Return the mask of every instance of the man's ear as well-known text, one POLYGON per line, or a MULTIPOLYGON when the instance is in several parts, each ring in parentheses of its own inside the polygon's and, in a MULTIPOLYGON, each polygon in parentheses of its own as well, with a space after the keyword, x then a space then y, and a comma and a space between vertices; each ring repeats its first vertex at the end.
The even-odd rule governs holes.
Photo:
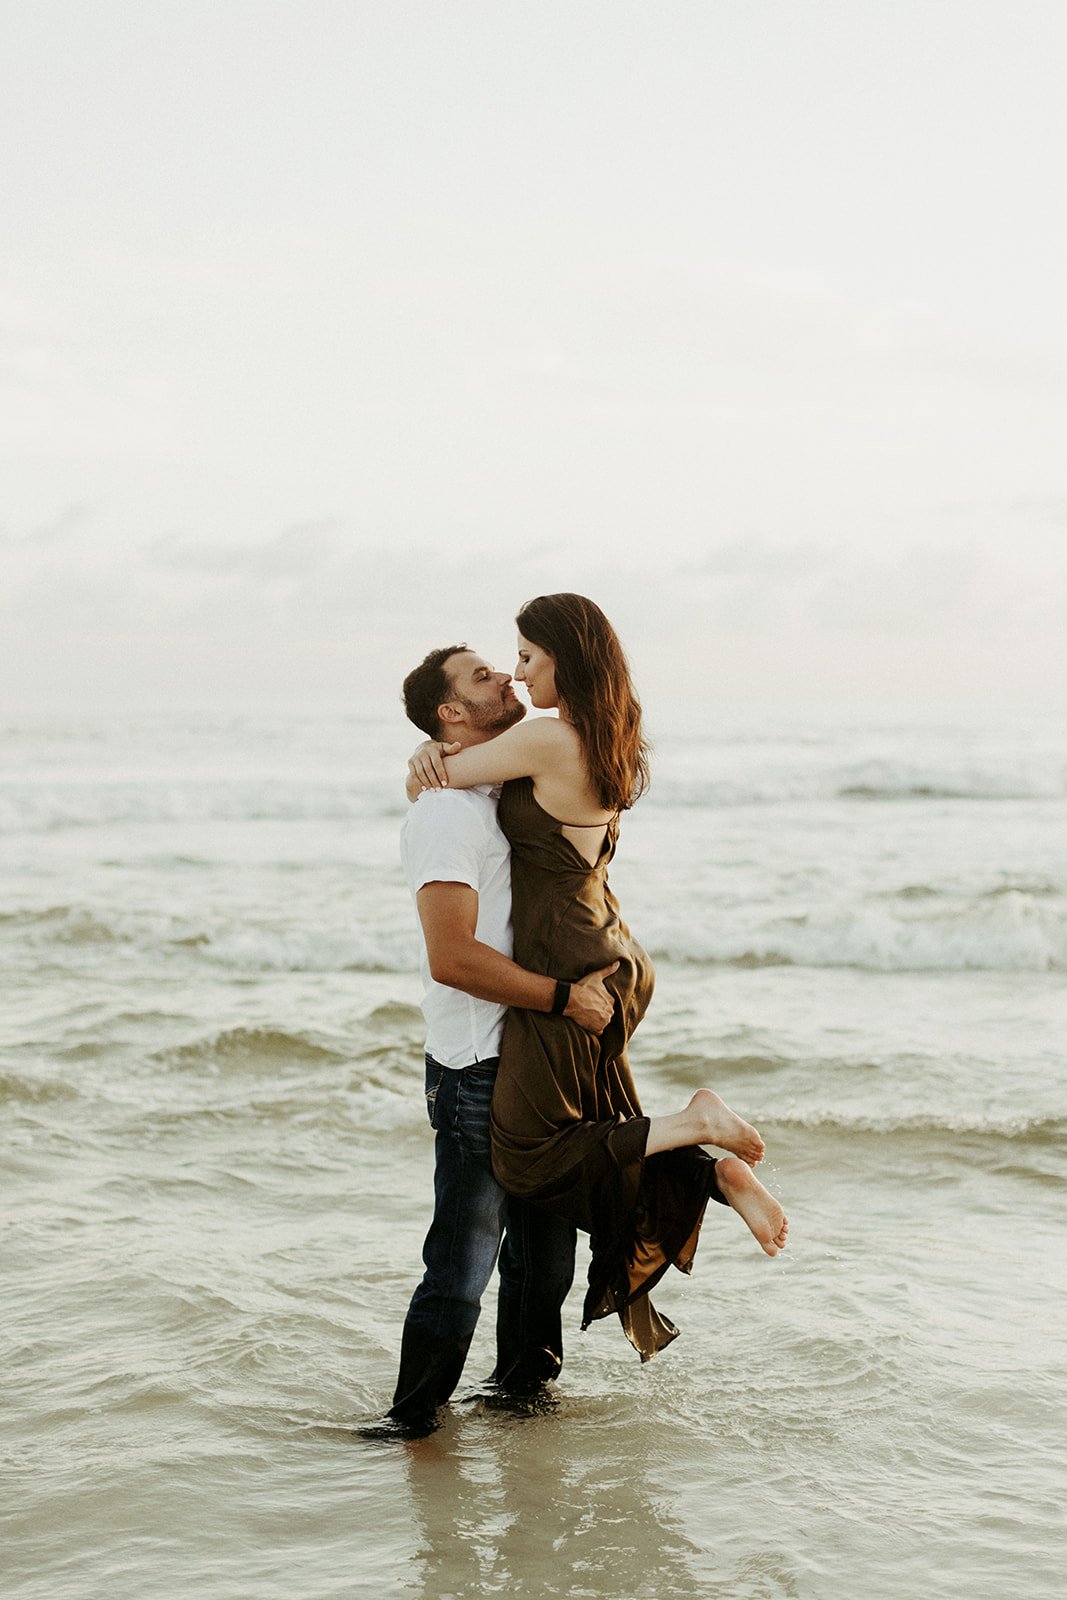
POLYGON ((463 717, 463 712, 451 703, 445 702, 437 707, 437 715, 440 724, 444 725, 461 721, 463 717))

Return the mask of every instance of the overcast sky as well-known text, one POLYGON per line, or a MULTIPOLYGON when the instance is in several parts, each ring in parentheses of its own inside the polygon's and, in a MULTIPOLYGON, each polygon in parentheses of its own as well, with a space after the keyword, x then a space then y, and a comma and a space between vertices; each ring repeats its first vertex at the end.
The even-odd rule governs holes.
POLYGON ((570 587, 592 594, 618 623, 649 704, 981 705, 990 700, 1062 706, 1067 675, 1067 96, 1067 7, 1058 0, 663 0, 424 0, 210 0, 6 4, 0 46, 0 447, 0 701, 5 707, 285 703, 394 707, 399 677, 431 645, 465 637, 510 667, 515 608, 534 593, 570 587))

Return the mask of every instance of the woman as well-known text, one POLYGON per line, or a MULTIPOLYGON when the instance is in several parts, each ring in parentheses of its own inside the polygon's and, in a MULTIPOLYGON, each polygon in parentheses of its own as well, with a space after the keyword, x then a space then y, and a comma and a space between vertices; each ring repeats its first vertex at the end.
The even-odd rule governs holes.
MULTIPOLYGON (((683 1111, 649 1119, 642 1114, 627 1057, 627 1042, 652 997, 653 973, 648 957, 628 932, 607 882, 607 866, 615 851, 619 814, 638 798, 648 783, 648 751, 625 657, 609 621, 592 601, 575 594, 556 594, 530 601, 520 612, 516 680, 524 683, 536 710, 556 709, 559 716, 520 723, 485 743, 448 755, 450 746, 427 740, 409 763, 409 797, 424 787, 504 782, 497 816, 512 846, 514 960, 531 971, 575 977, 619 962, 607 983, 617 997, 613 1019, 598 1038, 559 1015, 511 1010, 506 1023, 492 1112, 494 1173, 505 1190, 564 1215, 591 1234, 592 1256, 583 1325, 614 1310, 644 1361, 670 1342, 679 1331, 653 1309, 647 1294, 670 1264, 689 1272, 707 1200, 711 1197, 737 1209, 766 1253, 774 1255, 785 1245, 788 1225, 782 1209, 750 1170, 765 1152, 760 1135, 711 1091, 699 1089, 683 1111), (715 1161, 699 1147, 705 1143, 734 1153, 715 1161)), ((565 1007, 567 984, 559 984, 555 1012, 565 1007)))

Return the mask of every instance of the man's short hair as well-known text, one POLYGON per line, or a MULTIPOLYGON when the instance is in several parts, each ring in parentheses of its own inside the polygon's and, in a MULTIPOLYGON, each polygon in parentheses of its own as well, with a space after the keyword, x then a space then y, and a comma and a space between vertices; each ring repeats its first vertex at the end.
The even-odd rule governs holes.
POLYGON ((438 706, 454 697, 454 685, 444 666, 451 656, 470 650, 470 646, 464 643, 431 650, 420 665, 411 671, 404 680, 402 693, 407 718, 430 738, 437 739, 442 735, 438 717, 438 706))

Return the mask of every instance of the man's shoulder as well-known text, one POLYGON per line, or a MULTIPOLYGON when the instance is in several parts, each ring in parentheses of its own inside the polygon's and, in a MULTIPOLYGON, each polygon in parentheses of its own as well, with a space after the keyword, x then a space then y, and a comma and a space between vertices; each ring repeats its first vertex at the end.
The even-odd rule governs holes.
POLYGON ((476 789, 442 789, 424 791, 408 809, 402 831, 405 836, 422 837, 455 831, 495 831, 498 825, 496 818, 496 799, 476 789))
POLYGON ((495 871, 510 858, 510 849, 496 819, 496 803, 490 796, 469 791, 428 791, 409 807, 400 838, 400 859, 413 891, 430 880, 461 880, 480 890, 486 873, 495 871))
POLYGON ((425 789, 409 808, 408 815, 409 821, 417 818, 439 820, 451 814, 461 815, 467 812, 473 812, 479 816, 496 817, 496 799, 481 789, 473 788, 425 789))

